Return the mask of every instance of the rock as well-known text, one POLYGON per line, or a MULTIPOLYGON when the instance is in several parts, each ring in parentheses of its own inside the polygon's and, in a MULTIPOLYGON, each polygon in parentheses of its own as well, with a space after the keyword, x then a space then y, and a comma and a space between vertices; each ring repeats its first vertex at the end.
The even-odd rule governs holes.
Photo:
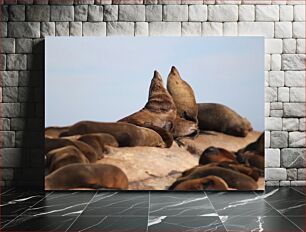
POLYGON ((174 142, 172 147, 168 149, 145 147, 110 148, 110 153, 105 155, 105 157, 97 163, 113 164, 117 166, 125 172, 131 184, 129 188, 135 190, 146 189, 151 189, 160 190, 165 189, 173 183, 180 174, 182 172, 198 164, 199 156, 191 154, 183 148, 178 147, 174 142))
POLYGON ((230 151, 236 151, 255 141, 260 136, 261 132, 254 131, 247 133, 249 134, 245 137, 238 137, 225 134, 217 132, 208 131, 206 132, 202 132, 196 139, 184 138, 180 140, 184 145, 185 148, 192 153, 196 154, 201 155, 204 150, 210 146, 220 147, 226 149, 230 151))

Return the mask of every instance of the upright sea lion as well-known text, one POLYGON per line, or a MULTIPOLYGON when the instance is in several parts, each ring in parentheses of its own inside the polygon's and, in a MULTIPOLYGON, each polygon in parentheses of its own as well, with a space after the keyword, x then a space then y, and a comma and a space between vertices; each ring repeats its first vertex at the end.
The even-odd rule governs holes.
POLYGON ((198 135, 198 127, 196 123, 192 121, 183 119, 184 118, 176 117, 175 121, 174 122, 174 126, 173 137, 176 138, 193 135, 195 136, 198 135))
POLYGON ((80 150, 90 162, 96 162, 98 158, 98 153, 89 145, 81 141, 64 138, 45 138, 45 152, 46 154, 50 151, 54 149, 55 149, 67 146, 74 146, 80 150))
POLYGON ((258 187, 257 183, 250 177, 246 175, 233 170, 220 167, 216 167, 208 165, 208 166, 207 167, 206 165, 197 167, 188 175, 177 179, 177 181, 172 184, 169 189, 172 190, 179 184, 187 180, 196 179, 208 176, 210 175, 217 176, 225 180, 229 187, 238 189, 239 190, 256 190, 258 187))
POLYGON ((247 119, 242 117, 237 113, 228 107, 224 105, 215 103, 199 103, 198 106, 198 113, 199 129, 207 131, 217 131, 236 136, 245 137, 249 131, 252 131, 252 127, 250 123, 247 119))
POLYGON ((73 146, 66 146, 64 147, 52 150, 48 152, 46 156, 48 168, 49 173, 50 173, 64 166, 75 163, 89 163, 88 159, 83 155, 81 151, 75 147, 73 146))
POLYGON ((144 127, 148 127, 154 130, 154 128, 161 128, 169 132, 172 132, 174 124, 174 121, 176 117, 176 107, 174 103, 172 98, 163 85, 162 79, 159 73, 155 70, 154 75, 150 85, 148 101, 143 109, 124 118, 119 120, 119 122, 125 122, 133 124, 139 126, 144 127))
POLYGON ((232 153, 222 148, 219 148, 211 146, 204 150, 199 160, 199 164, 202 165, 208 164, 214 162, 222 162, 226 161, 230 162, 234 162, 238 163, 238 162, 235 155, 232 153))
POLYGON ((128 179, 125 173, 119 168, 115 166, 106 164, 72 164, 63 167, 57 170, 45 177, 45 190, 65 190, 75 188, 92 188, 96 189, 98 188, 119 189, 123 190, 128 188, 128 179))
POLYGON ((221 178, 216 176, 208 176, 203 178, 193 179, 187 180, 182 182, 175 187, 174 190, 228 190, 228 186, 226 182, 221 178))
POLYGON ((168 76, 167 83, 167 88, 169 92, 172 97, 174 102, 177 109, 177 113, 180 117, 194 122, 197 123, 198 121, 197 117, 198 113, 198 108, 193 90, 189 84, 181 78, 181 77, 176 67, 172 66, 171 70, 168 76))
POLYGON ((105 133, 96 133, 94 134, 86 134, 79 137, 78 140, 87 144, 94 148, 94 149, 97 153, 99 157, 98 156, 99 159, 103 158, 104 155, 103 154, 108 152, 106 146, 118 147, 119 145, 116 139, 112 135, 105 133))
POLYGON ((110 134, 115 137, 120 147, 148 146, 153 147, 161 147, 163 148, 167 146, 159 134, 153 130, 147 128, 141 127, 128 123, 121 122, 113 123, 108 123, 89 121, 81 121, 71 126, 63 135, 68 136, 80 134, 81 135, 95 133, 106 133, 110 134))
POLYGON ((58 138, 62 132, 67 131, 68 127, 49 127, 45 128, 45 137, 56 138, 58 138))

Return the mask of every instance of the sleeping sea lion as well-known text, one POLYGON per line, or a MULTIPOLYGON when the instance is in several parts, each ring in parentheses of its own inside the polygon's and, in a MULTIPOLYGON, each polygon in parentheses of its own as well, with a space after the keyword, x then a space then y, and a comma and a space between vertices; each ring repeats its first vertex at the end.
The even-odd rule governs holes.
POLYGON ((240 155, 245 158, 252 167, 256 167, 257 168, 263 172, 264 170, 264 164, 265 166, 264 158, 263 156, 258 154, 259 153, 248 151, 245 152, 240 155))
POLYGON ((199 126, 200 130, 209 131, 215 131, 222 132, 226 134, 237 136, 244 137, 248 134, 248 132, 252 131, 252 127, 250 123, 247 119, 242 117, 237 113, 228 107, 224 105, 215 103, 199 103, 198 106, 198 116, 199 126))
POLYGON ((204 177, 211 175, 220 177, 220 178, 224 179, 230 188, 235 188, 239 190, 256 190, 258 187, 257 183, 250 177, 244 174, 234 171, 233 170, 215 166, 205 165, 204 166, 200 166, 195 168, 192 172, 185 176, 177 179, 177 181, 172 184, 169 189, 172 190, 179 184, 187 180, 196 179, 204 177))
POLYGON ((125 173, 119 168, 115 166, 107 164, 71 164, 58 169, 52 173, 45 177, 45 190, 65 190, 75 188, 92 188, 96 189, 98 188, 119 189, 123 190, 128 189, 128 179, 125 173))
POLYGON ((67 146, 74 146, 79 149, 91 163, 97 161, 99 155, 98 154, 91 146, 85 143, 74 139, 62 138, 45 138, 45 154, 46 154, 50 151, 55 149, 67 146))
POLYGON ((83 155, 81 151, 75 147, 73 146, 66 146, 64 147, 52 150, 51 151, 47 153, 46 157, 48 169, 49 173, 50 173, 64 166, 75 163, 89 163, 88 159, 83 155))
POLYGON ((226 182, 221 178, 216 176, 208 176, 203 178, 193 179, 187 180, 182 182, 175 187, 174 190, 228 190, 228 186, 226 182))
POLYGON ((99 157, 98 158, 100 159, 104 157, 104 155, 103 154, 108 152, 108 148, 107 150, 106 146, 118 147, 119 145, 116 139, 112 135, 105 133, 97 133, 93 134, 89 134, 81 135, 78 139, 78 140, 87 144, 94 148, 94 149, 97 153, 99 157))
POLYGON ((236 161, 236 156, 232 153, 223 148, 219 148, 211 146, 204 150, 200 157, 199 162, 200 165, 203 165, 208 164, 214 162, 222 162, 226 161, 230 162, 234 162, 238 163, 237 159, 236 161))
POLYGON ((198 121, 197 117, 198 113, 198 108, 193 90, 189 84, 181 78, 181 77, 176 67, 172 66, 171 70, 168 76, 167 83, 167 88, 169 92, 172 97, 176 107, 178 116, 184 119, 192 121, 196 123, 196 125, 198 121))
POLYGON ((45 137, 56 138, 58 138, 62 132, 67 131, 68 127, 49 127, 45 128, 45 137))
POLYGON ((170 144, 166 144, 158 133, 153 130, 147 128, 141 127, 128 123, 121 122, 113 123, 108 123, 89 121, 81 121, 71 126, 68 131, 63 133, 62 136, 80 135, 95 133, 107 133, 113 136, 117 141, 120 147, 148 146, 153 147, 161 147, 163 148, 168 146, 170 144))
POLYGON ((254 152, 260 155, 264 156, 265 142, 264 131, 258 138, 255 142, 249 144, 245 147, 239 150, 238 153, 243 153, 247 151, 254 152))
MULTIPOLYGON (((174 124, 174 121, 176 117, 176 108, 172 98, 165 88, 164 88, 162 79, 159 73, 155 71, 149 90, 149 94, 148 101, 143 109, 124 118, 119 120, 118 122, 125 122, 133 124, 139 126, 144 127, 148 127, 154 130, 155 127, 160 128, 165 130, 168 132, 172 132, 174 124)), ((171 137, 171 134, 167 135, 171 137)))

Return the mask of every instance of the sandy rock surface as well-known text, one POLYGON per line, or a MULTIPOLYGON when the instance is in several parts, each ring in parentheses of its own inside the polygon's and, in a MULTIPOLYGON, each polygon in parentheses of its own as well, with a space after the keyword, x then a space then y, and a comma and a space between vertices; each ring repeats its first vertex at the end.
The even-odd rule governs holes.
MULTIPOLYGON (((128 188, 131 190, 161 190, 166 189, 180 176, 182 172, 198 164, 199 154, 201 154, 203 150, 210 146, 222 147, 231 151, 235 151, 256 140, 260 134, 260 132, 251 132, 247 137, 243 138, 231 136, 215 132, 211 132, 208 134, 201 134, 194 140, 187 138, 182 139, 181 141, 184 145, 180 147, 175 143, 173 144, 171 148, 165 149, 150 147, 137 147, 109 148, 110 152, 103 159, 98 161, 100 163, 116 165, 124 171, 128 177, 130 183, 128 188)), ((264 184, 263 180, 260 180, 260 185, 264 184)))

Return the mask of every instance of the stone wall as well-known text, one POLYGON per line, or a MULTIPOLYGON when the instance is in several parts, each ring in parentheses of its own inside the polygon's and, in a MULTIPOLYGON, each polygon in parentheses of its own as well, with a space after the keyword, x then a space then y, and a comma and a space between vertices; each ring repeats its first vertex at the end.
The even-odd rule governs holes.
POLYGON ((43 185, 44 163, 42 152, 44 118, 44 36, 112 36, 116 35, 135 36, 213 36, 262 35, 266 37, 265 60, 266 98, 265 109, 266 131, 266 175, 267 185, 305 185, 305 110, 304 106, 305 94, 305 13, 304 0, 157 0, 8 0, 1 4, 1 22, 0 65, 1 85, 0 89, 1 113, 1 185, 43 185))

